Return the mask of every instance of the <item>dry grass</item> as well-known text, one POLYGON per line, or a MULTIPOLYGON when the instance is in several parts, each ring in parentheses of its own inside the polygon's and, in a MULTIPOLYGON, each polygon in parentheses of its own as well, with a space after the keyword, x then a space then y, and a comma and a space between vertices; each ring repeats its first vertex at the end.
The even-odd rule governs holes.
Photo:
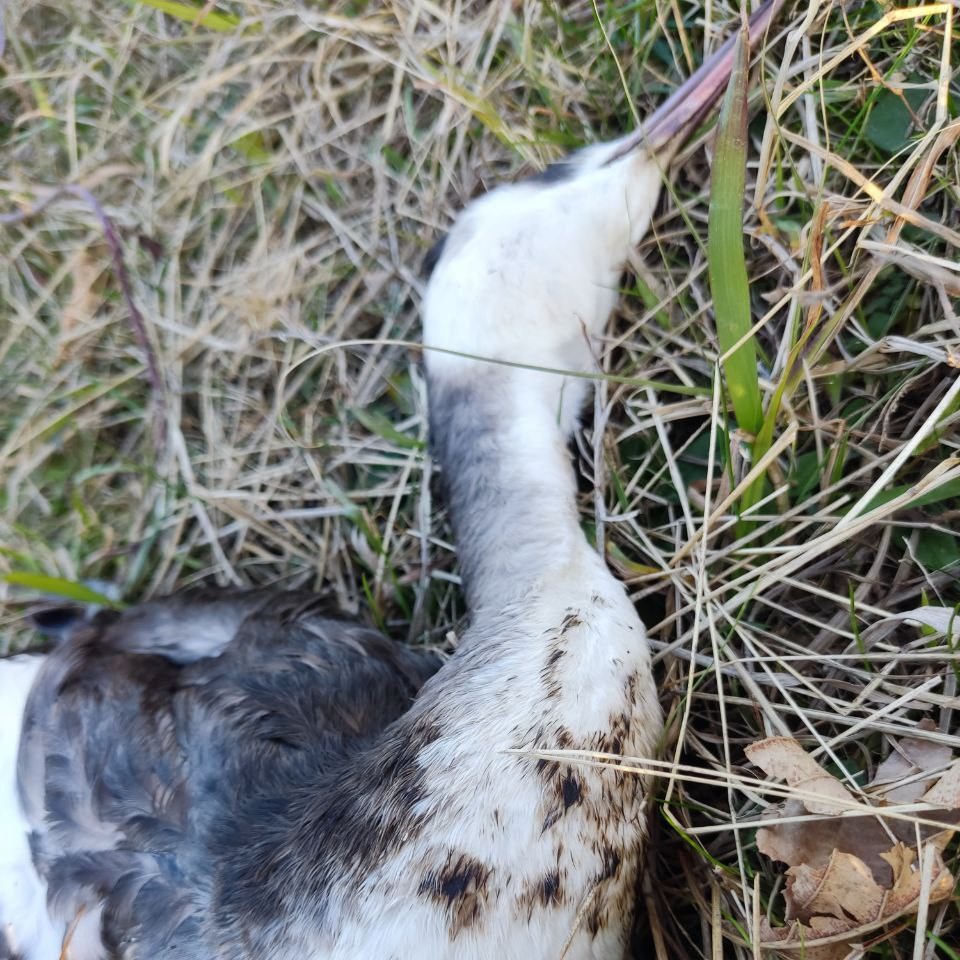
MULTIPOLYGON (((489 185, 631 124, 631 102, 643 113, 683 76, 732 20, 729 4, 601 4, 601 32, 593 4, 375 2, 344 0, 301 8, 256 1, 215 5, 239 25, 208 19, 193 26, 142 4, 66 3, 14 2, 3 15, 9 39, 0 65, 1 213, 31 207, 68 182, 92 192, 115 223, 151 350, 138 341, 102 225, 82 194, 65 195, 21 223, 0 227, 0 569, 114 583, 132 600, 199 581, 314 585, 399 637, 440 642, 462 619, 450 531, 430 492, 424 390, 415 349, 420 258, 463 202, 489 185)), ((810 4, 789 5, 759 62, 752 127, 745 231, 764 400, 787 378, 790 348, 806 323, 817 330, 764 461, 765 493, 749 520, 735 515, 751 478, 748 443, 731 429, 720 388, 704 249, 709 178, 703 139, 682 157, 674 193, 634 261, 606 364, 620 378, 603 385, 580 445, 584 522, 628 581, 652 632, 668 725, 644 898, 651 911, 638 936, 649 957, 749 957, 756 917, 782 915, 778 868, 757 855, 751 827, 770 799, 731 778, 752 772, 742 747, 771 733, 795 734, 853 785, 864 783, 895 737, 930 719, 929 736, 959 748, 956 639, 901 625, 888 635, 869 626, 922 603, 956 605, 960 495, 958 379, 960 198, 955 44, 945 5, 895 21, 880 4, 810 4), (694 387, 690 393, 653 392, 638 377, 694 387), (938 493, 919 503, 906 491, 935 483, 938 493), (681 763, 712 772, 702 784, 681 763)), ((956 904, 931 905, 923 930, 906 921, 867 937, 868 957, 958 958, 956 904)), ((27 642, 16 601, 7 605, 4 632, 14 646, 27 642)))

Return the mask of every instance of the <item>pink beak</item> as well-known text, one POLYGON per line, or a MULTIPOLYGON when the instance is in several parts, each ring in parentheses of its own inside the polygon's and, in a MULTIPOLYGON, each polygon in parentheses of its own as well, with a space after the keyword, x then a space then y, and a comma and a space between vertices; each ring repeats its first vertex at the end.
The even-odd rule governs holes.
MULTIPOLYGON (((666 101, 651 114, 639 130, 622 138, 616 150, 605 162, 610 163, 641 146, 659 156, 669 156, 696 127, 719 98, 725 89, 733 68, 735 46, 737 38, 736 32, 728 38, 666 101)), ((749 19, 749 40, 751 51, 765 33, 785 0, 766 0, 749 19)))

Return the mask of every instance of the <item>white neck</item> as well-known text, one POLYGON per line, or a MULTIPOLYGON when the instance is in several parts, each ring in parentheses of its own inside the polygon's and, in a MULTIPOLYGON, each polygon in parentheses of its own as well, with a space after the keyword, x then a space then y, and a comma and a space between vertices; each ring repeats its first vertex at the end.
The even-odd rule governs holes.
POLYGON ((526 595, 552 569, 569 562, 573 552, 589 549, 578 522, 574 478, 567 442, 584 394, 584 383, 552 375, 473 362, 460 367, 460 377, 450 377, 447 371, 430 376, 431 435, 443 475, 459 547, 460 566, 470 609, 475 612, 490 607, 500 610, 510 601, 526 595))

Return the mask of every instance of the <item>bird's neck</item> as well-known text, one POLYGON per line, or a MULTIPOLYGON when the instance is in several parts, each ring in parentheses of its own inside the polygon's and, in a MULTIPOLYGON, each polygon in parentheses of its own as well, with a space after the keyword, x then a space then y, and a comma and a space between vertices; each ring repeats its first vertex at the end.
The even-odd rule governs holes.
POLYGON ((441 464, 447 500, 457 537, 461 575, 471 610, 502 609, 505 604, 526 594, 552 570, 571 561, 573 553, 590 549, 579 526, 575 496, 575 483, 567 441, 585 392, 584 383, 542 373, 475 363, 464 365, 458 377, 430 374, 430 426, 435 455, 441 464))

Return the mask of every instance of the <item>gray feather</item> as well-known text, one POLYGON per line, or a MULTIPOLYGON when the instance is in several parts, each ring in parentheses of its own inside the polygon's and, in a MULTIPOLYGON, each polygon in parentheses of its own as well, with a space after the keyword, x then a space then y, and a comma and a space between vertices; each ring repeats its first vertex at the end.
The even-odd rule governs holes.
POLYGON ((228 874, 263 869, 258 846, 272 831, 263 824, 289 824, 304 782, 338 793, 350 790, 350 759, 409 707, 423 681, 440 665, 437 657, 398 646, 363 626, 329 616, 312 596, 251 591, 194 593, 144 605, 111 623, 80 630, 47 658, 28 701, 19 764, 22 797, 32 826, 35 863, 47 881, 51 913, 69 922, 80 909, 102 905, 102 940, 114 956, 205 958, 237 913, 222 894, 228 874))

